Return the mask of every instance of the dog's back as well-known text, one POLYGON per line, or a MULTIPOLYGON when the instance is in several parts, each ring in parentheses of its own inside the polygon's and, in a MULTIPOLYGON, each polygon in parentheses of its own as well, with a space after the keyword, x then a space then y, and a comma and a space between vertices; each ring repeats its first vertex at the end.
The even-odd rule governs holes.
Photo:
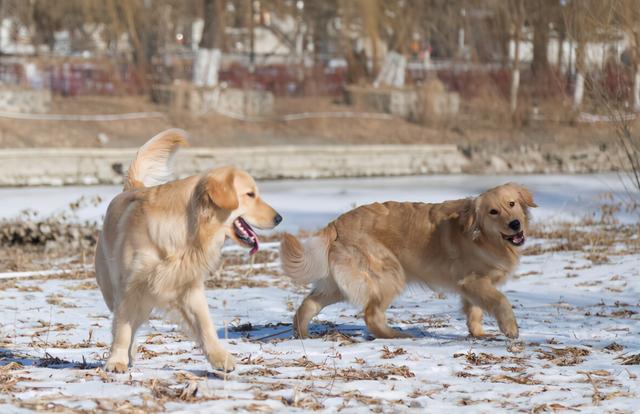
POLYGON ((444 220, 456 220, 460 210, 470 202, 466 199, 434 204, 405 202, 394 202, 376 203, 360 206, 341 215, 314 236, 302 241, 298 240, 295 236, 285 233, 281 246, 281 258, 284 271, 297 283, 304 284, 329 277, 329 252, 336 239, 338 244, 357 244, 366 237, 371 237, 384 244, 399 257, 403 249, 420 248, 429 241, 429 237, 444 220))

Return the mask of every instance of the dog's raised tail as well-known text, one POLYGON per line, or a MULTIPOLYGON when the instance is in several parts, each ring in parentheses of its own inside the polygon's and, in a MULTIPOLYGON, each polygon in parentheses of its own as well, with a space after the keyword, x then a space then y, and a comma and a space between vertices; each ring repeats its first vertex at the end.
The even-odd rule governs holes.
POLYGON ((298 238, 288 233, 284 233, 281 245, 281 259, 283 270, 295 283, 304 284, 325 278, 329 276, 329 250, 330 244, 335 238, 335 232, 330 226, 319 233, 301 242, 298 238))
POLYGON ((171 179, 172 173, 172 163, 179 146, 188 146, 187 133, 180 129, 168 129, 156 135, 144 144, 138 151, 135 158, 129 167, 124 185, 124 191, 153 186, 166 183, 171 179))

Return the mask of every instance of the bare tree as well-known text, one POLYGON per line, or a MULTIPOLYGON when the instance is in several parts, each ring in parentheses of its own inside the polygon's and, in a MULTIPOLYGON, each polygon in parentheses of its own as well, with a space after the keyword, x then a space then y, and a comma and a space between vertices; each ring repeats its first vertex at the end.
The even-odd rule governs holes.
POLYGON ((221 48, 221 41, 224 31, 224 21, 222 17, 222 12, 220 8, 220 1, 216 0, 203 0, 203 17, 204 19, 201 39, 199 43, 199 47, 205 49, 210 49, 221 48))
MULTIPOLYGON (((557 83, 549 61, 549 43, 553 29, 558 26, 557 21, 564 21, 562 13, 563 8, 560 0, 532 0, 525 2, 526 19, 529 27, 533 32, 532 43, 533 55, 531 65, 531 72, 533 80, 533 95, 539 99, 548 97, 555 94, 561 89, 557 87, 557 83)), ((589 0, 569 1, 569 7, 580 9, 584 7, 589 0)))
MULTIPOLYGON (((640 111, 640 0, 613 0, 610 8, 613 12, 613 18, 608 22, 614 31, 618 27, 626 34, 629 59, 633 79, 631 94, 632 108, 635 112, 640 111)), ((616 135, 618 139, 618 144, 621 149, 630 168, 629 178, 636 191, 640 194, 640 135, 632 129, 634 125, 633 117, 629 116, 625 107, 605 93, 601 93, 602 99, 614 120, 616 127, 616 135)), ((617 84, 622 86, 622 81, 617 84)))
POLYGON ((201 40, 196 55, 193 72, 193 80, 196 85, 201 86, 212 86, 218 84, 218 76, 221 60, 221 48, 224 43, 223 40, 225 23, 224 18, 224 8, 225 4, 224 0, 202 0, 202 4, 204 21, 201 40))
POLYGON ((617 0, 614 5, 616 16, 616 20, 620 22, 621 29, 623 30, 628 40, 628 45, 629 61, 633 75, 632 100, 633 111, 640 112, 640 0, 617 0))
POLYGON ((584 96, 584 84, 586 72, 586 60, 585 53, 587 38, 587 11, 585 3, 576 2, 572 2, 566 7, 565 14, 565 20, 568 33, 576 45, 575 60, 575 80, 572 104, 572 109, 576 114, 580 109, 584 96))
POLYGON ((303 12, 303 19, 310 28, 313 45, 314 62, 318 62, 321 56, 326 58, 330 52, 330 43, 332 39, 330 27, 336 21, 338 8, 337 0, 326 0, 322 1, 314 1, 306 2, 303 12))
POLYGON ((524 23, 525 14, 523 0, 509 0, 508 5, 508 10, 512 29, 512 39, 514 46, 514 54, 511 66, 510 101, 510 111, 512 116, 515 116, 517 110, 518 94, 520 83, 520 46, 522 39, 522 31, 524 23))

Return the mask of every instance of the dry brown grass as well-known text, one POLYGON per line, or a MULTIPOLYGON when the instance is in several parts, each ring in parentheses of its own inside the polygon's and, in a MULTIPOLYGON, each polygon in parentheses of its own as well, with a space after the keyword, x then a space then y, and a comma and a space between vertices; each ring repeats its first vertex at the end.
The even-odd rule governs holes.
POLYGON ((17 389, 16 385, 19 381, 25 379, 14 375, 14 371, 19 370, 23 368, 22 364, 15 362, 9 362, 11 363, 1 366, 0 367, 0 393, 4 394, 7 393, 16 391, 17 389))
POLYGON ((489 376, 482 379, 485 381, 500 383, 514 383, 522 385, 538 385, 543 383, 538 380, 533 379, 531 375, 523 375, 525 374, 517 376, 501 375, 497 375, 489 376))
POLYGON ((389 347, 385 345, 382 349, 382 359, 392 359, 398 356, 405 355, 408 353, 402 348, 397 348, 394 350, 390 349, 389 347))
POLYGON ((533 226, 530 231, 530 237, 546 241, 524 250, 524 255, 537 255, 551 252, 578 251, 584 252, 586 258, 594 264, 608 263, 611 256, 635 254, 640 253, 640 223, 630 224, 620 224, 611 219, 593 221, 588 218, 578 223, 555 223, 551 225, 541 225, 533 226))
POLYGON ((470 352, 468 353, 457 353, 452 356, 456 358, 464 357, 466 361, 469 365, 476 366, 488 365, 503 364, 526 365, 526 358, 514 356, 501 356, 480 352, 482 353, 478 353, 470 352))
POLYGON ((572 347, 571 346, 565 348, 549 347, 546 349, 541 348, 536 350, 539 359, 543 359, 548 360, 552 363, 559 366, 570 366, 582 363, 591 352, 589 349, 584 348, 572 347))
POLYGON ((640 365, 640 353, 636 354, 626 355, 619 358, 621 364, 624 365, 640 365))

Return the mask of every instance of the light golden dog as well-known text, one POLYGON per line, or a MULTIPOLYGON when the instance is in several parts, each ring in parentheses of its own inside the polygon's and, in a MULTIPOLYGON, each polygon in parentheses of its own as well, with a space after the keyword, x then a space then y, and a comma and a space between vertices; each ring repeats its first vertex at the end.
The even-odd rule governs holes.
POLYGON ((536 207, 532 195, 527 189, 515 184, 506 184, 487 191, 478 197, 444 202, 437 204, 387 202, 362 206, 342 215, 314 236, 302 243, 289 233, 284 235, 281 250, 283 270, 295 281, 302 283, 314 282, 314 286, 297 311, 293 321, 297 336, 307 337, 309 321, 328 305, 345 300, 363 308, 365 321, 370 333, 379 338, 392 338, 410 336, 388 326, 385 314, 386 309, 409 282, 422 282, 433 288, 440 288, 456 292, 462 296, 462 304, 470 334, 477 337, 483 336, 482 319, 484 310, 496 318, 501 331, 509 338, 518 338, 518 328, 511 303, 496 287, 505 282, 519 263, 520 248, 524 243, 528 225, 529 207, 536 207))
POLYGON ((255 253, 259 246, 258 238, 251 226, 268 229, 275 227, 283 218, 261 199, 255 182, 249 174, 231 167, 216 168, 195 176, 166 183, 171 174, 171 163, 177 148, 187 143, 184 131, 172 129, 159 134, 146 143, 139 151, 129 169, 124 191, 111 201, 105 217, 103 230, 97 245, 95 264, 97 280, 107 305, 113 313, 113 341, 105 369, 109 371, 124 372, 135 356, 134 336, 140 325, 146 322, 152 310, 158 308, 179 314, 202 347, 205 355, 214 369, 229 371, 235 368, 234 358, 221 346, 210 316, 204 292, 204 273, 218 268, 221 248, 227 236, 255 253))

